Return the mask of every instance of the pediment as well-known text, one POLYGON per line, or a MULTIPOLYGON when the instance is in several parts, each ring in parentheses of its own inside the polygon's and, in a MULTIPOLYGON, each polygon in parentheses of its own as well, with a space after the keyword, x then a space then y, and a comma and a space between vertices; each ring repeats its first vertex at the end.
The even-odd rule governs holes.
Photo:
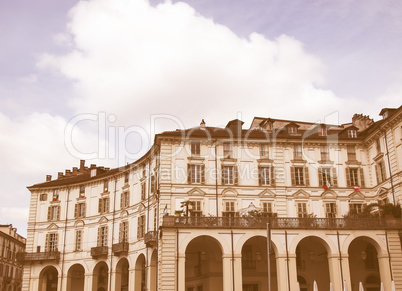
POLYGON ((47 228, 47 229, 52 230, 57 230, 59 227, 54 223, 50 224, 47 228))
POLYGON ((324 199, 335 199, 337 198, 337 194, 333 191, 331 190, 328 190, 324 191, 321 195, 321 197, 324 199))
POLYGON ((129 216, 128 215, 128 211, 127 210, 123 210, 120 214, 120 216, 121 218, 129 216))
POLYGON ((187 195, 196 196, 204 196, 206 193, 201 189, 197 187, 194 188, 187 192, 189 194, 187 195))
POLYGON ((144 207, 146 206, 142 203, 141 202, 138 208, 138 212, 140 212, 144 211, 146 207, 144 207))
POLYGON ((311 195, 307 192, 301 189, 299 190, 293 194, 293 197, 296 199, 308 199, 310 196, 311 195))
POLYGON ((275 198, 276 196, 276 194, 270 190, 268 189, 266 189, 257 195, 262 198, 275 198))
POLYGON ((237 196, 238 194, 237 190, 233 188, 226 188, 228 189, 224 189, 222 192, 222 196, 237 196))
POLYGON ((100 224, 109 222, 108 221, 108 219, 104 216, 100 218, 98 222, 100 224))
POLYGON ((384 188, 385 187, 380 187, 377 192, 377 196, 381 197, 382 196, 386 196, 388 193, 388 189, 384 188))
POLYGON ((79 220, 75 222, 74 227, 83 227, 85 224, 83 220, 79 220))
POLYGON ((364 200, 365 198, 365 196, 359 191, 355 191, 353 192, 349 195, 349 199, 352 200, 364 200))

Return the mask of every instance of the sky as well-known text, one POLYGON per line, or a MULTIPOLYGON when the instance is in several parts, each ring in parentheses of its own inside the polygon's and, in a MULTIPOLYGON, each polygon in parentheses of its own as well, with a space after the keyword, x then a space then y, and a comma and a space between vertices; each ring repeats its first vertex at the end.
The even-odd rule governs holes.
POLYGON ((402 101, 402 2, 398 0, 336 0, 247 0, 91 0, 87 1, 65 0, 15 0, 0 2, 0 162, 0 180, 3 186, 0 192, 0 224, 13 224, 21 235, 26 235, 30 195, 26 187, 44 181, 47 174, 57 177, 58 172, 78 166, 81 158, 87 163, 115 167, 134 161, 143 155, 152 144, 154 134, 162 131, 198 126, 202 119, 210 126, 225 126, 229 120, 237 118, 245 122, 244 128, 249 126, 254 116, 315 122, 349 123, 354 113, 363 113, 378 121, 381 108, 401 106, 402 101))

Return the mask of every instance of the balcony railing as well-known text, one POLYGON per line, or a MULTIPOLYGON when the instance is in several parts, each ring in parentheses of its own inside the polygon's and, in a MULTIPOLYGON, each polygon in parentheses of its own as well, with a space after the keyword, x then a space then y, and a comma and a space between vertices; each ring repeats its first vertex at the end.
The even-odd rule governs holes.
POLYGON ((108 247, 106 246, 101 246, 97 247, 92 247, 91 250, 91 255, 93 258, 103 256, 107 256, 108 254, 108 247))
POLYGON ((55 251, 51 252, 39 252, 33 253, 21 252, 17 253, 17 261, 24 263, 25 262, 44 261, 54 261, 58 262, 60 259, 60 252, 58 251, 55 251))
POLYGON ((112 245, 112 251, 114 255, 127 255, 129 248, 129 243, 127 242, 121 242, 112 245))
POLYGON ((355 230, 402 229, 402 220, 400 219, 389 218, 385 219, 373 218, 299 218, 257 217, 196 217, 198 218, 188 217, 166 216, 163 219, 163 227, 194 228, 252 228, 257 229, 266 228, 268 223, 270 223, 270 229, 346 229, 355 230))
POLYGON ((157 244, 157 231, 150 231, 146 233, 144 237, 144 243, 145 243, 147 247, 149 247, 153 246, 157 244))

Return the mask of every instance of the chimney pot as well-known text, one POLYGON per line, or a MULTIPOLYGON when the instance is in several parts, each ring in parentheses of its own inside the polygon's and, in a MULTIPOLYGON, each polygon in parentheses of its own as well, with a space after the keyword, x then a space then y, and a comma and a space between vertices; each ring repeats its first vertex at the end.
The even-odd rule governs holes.
POLYGON ((83 170, 85 166, 85 160, 80 160, 80 170, 83 170))
POLYGON ((96 168, 96 164, 91 164, 90 167, 91 169, 96 168))
POLYGON ((46 182, 47 182, 51 181, 52 177, 52 175, 46 175, 46 182))
POLYGON ((63 177, 63 172, 58 172, 58 179, 63 177))

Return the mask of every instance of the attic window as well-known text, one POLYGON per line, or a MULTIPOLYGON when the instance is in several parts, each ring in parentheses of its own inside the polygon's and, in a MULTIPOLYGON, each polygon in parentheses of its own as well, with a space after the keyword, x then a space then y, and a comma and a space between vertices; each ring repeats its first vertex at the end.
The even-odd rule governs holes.
POLYGON ((348 130, 348 138, 357 138, 357 131, 354 129, 350 129, 352 130, 348 130))
POLYGON ((96 167, 95 169, 91 169, 90 177, 91 176, 92 177, 96 176, 97 171, 96 167))
POLYGON ((327 134, 327 129, 325 127, 321 127, 318 132, 318 135, 321 136, 326 136, 327 134))
POLYGON ((298 128, 294 126, 291 126, 287 128, 288 134, 297 134, 298 130, 298 128))

